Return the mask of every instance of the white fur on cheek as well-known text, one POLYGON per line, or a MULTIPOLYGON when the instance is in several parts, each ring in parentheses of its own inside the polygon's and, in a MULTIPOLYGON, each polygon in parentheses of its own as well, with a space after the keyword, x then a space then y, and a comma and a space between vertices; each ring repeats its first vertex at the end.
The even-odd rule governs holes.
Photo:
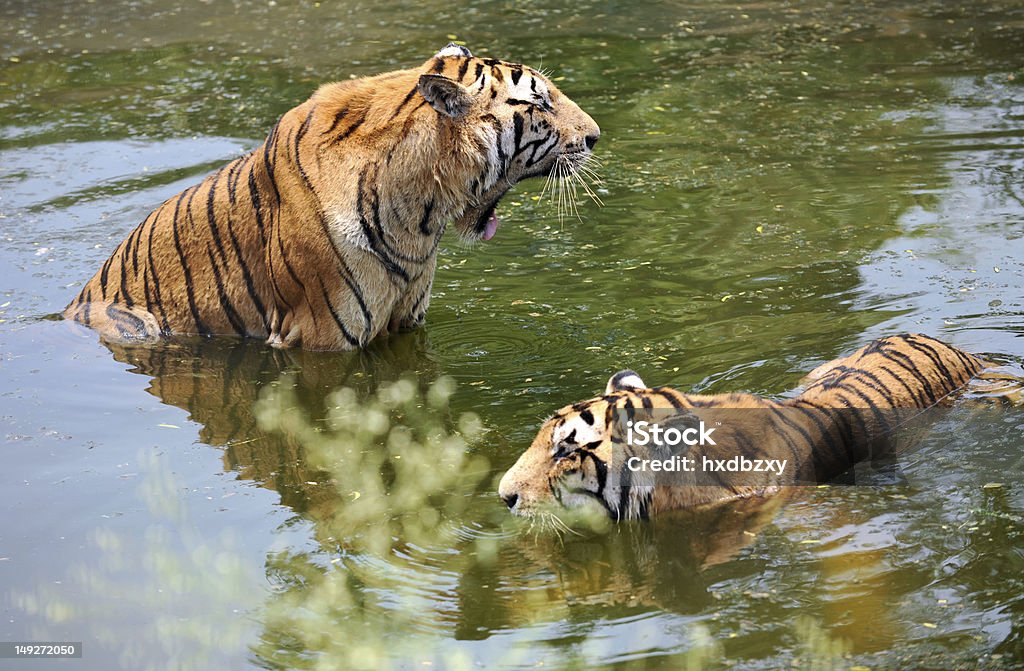
POLYGON ((557 446, 564 443, 581 446, 601 439, 604 431, 603 423, 595 418, 594 424, 588 424, 580 416, 575 416, 554 429, 552 436, 553 444, 557 446))
MULTIPOLYGON (((489 124, 480 126, 476 131, 477 137, 488 150, 486 161, 487 172, 479 186, 479 192, 486 192, 496 184, 507 167, 499 162, 498 143, 504 143, 504 136, 509 134, 504 132, 499 137, 495 128, 489 124)), ((508 154, 506 153, 505 158, 507 163, 508 154)))

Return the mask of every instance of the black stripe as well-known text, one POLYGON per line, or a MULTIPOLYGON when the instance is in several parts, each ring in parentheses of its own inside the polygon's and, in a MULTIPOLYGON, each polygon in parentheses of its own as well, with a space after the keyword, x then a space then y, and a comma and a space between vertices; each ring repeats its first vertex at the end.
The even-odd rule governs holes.
POLYGON ((679 392, 672 389, 664 387, 658 387, 650 390, 650 392, 658 395, 666 399, 673 408, 680 409, 687 407, 676 397, 679 392))
POLYGON ((857 456, 854 450, 856 449, 857 439, 849 422, 844 411, 837 408, 826 407, 815 402, 802 398, 798 398, 793 401, 793 405, 799 404, 821 412, 827 413, 832 421, 836 424, 839 431, 839 437, 843 447, 843 451, 849 464, 857 463, 857 456))
POLYGON ((233 230, 231 217, 229 216, 227 220, 228 233, 245 282, 247 292, 257 312, 260 316, 265 326, 267 326, 267 320, 265 307, 256 290, 254 281, 247 263, 245 259, 239 242, 233 230))
POLYGON ((195 231, 196 226, 192 210, 192 204, 195 196, 202 184, 202 183, 189 188, 185 191, 189 194, 185 204, 185 210, 191 230, 195 231))
POLYGON ((255 170, 254 168, 249 171, 248 183, 250 199, 253 207, 257 226, 263 247, 266 245, 266 240, 265 229, 261 205, 261 199, 255 178, 255 170))
POLYGON ((622 521, 628 507, 629 495, 629 490, 632 484, 632 472, 628 469, 622 469, 619 473, 619 497, 615 512, 616 521, 622 521))
MULTIPOLYGON (((789 450, 791 458, 796 465, 796 472, 802 472, 806 461, 806 457, 810 457, 813 463, 814 453, 805 455, 793 440, 788 431, 782 430, 777 433, 777 436, 782 438, 789 450)), ((774 414, 778 415, 780 411, 778 407, 769 408, 774 414)), ((815 475, 817 478, 817 471, 815 475)))
POLYGON ((279 129, 283 116, 274 126, 267 140, 264 144, 264 149, 263 154, 266 177, 272 187, 276 202, 280 203, 281 199, 274 175, 274 167, 271 158, 271 152, 276 152, 276 146, 279 135, 279 129))
POLYGON ((142 230, 154 215, 155 211, 149 214, 133 233, 135 239, 132 251, 132 260, 133 272, 137 278, 138 272, 138 250, 141 239, 142 230))
POLYGON ((517 111, 513 116, 514 133, 513 140, 514 154, 519 152, 524 130, 524 118, 522 114, 517 111))
POLYGON ((913 375, 922 384, 922 389, 927 396, 928 400, 927 405, 922 407, 928 407, 935 404, 938 399, 930 382, 920 371, 915 363, 905 354, 897 350, 887 349, 881 349, 879 354, 902 368, 913 375))
MULTIPOLYGON (((764 441, 760 440, 756 443, 751 439, 747 432, 738 429, 731 434, 735 439, 740 449, 737 453, 747 456, 751 458, 762 457, 773 458, 772 454, 759 449, 759 445, 765 445, 764 441)), ((712 471, 716 476, 720 485, 727 489, 734 491, 736 490, 732 475, 727 472, 717 471, 712 471), (723 476, 717 476, 718 473, 723 473, 723 476), (722 477, 726 478, 723 482, 722 477)))
POLYGON ((434 201, 432 197, 425 206, 424 213, 419 224, 419 229, 423 235, 430 235, 431 231, 429 227, 430 219, 434 206, 434 201))
POLYGON ((144 269, 143 275, 144 297, 147 311, 152 312, 152 308, 151 291, 148 272, 144 269))
MULTIPOLYGON (((418 91, 418 86, 414 86, 406 95, 403 100, 390 117, 389 121, 394 119, 400 114, 402 110, 412 99, 418 91)), ((443 60, 442 63, 442 69, 443 67, 443 60)))
POLYGON ((126 275, 127 267, 123 260, 120 263, 120 292, 123 296, 125 305, 130 308, 133 304, 133 301, 127 290, 126 275))
POLYGON ((940 372, 949 383, 949 392, 952 392, 957 386, 956 379, 943 362, 940 354, 931 346, 925 343, 916 341, 910 336, 905 334, 900 336, 903 341, 912 348, 922 353, 932 361, 940 372))
POLYGON ((136 315, 113 304, 109 304, 106 309, 106 316, 120 327, 119 330, 122 337, 127 337, 143 335, 147 334, 144 321, 136 315))
POLYGON ((548 137, 553 140, 549 146, 545 149, 543 153, 538 156, 537 152, 544 143, 535 146, 530 158, 525 162, 525 167, 529 168, 535 165, 539 162, 545 159, 558 144, 559 135, 558 131, 556 131, 548 137))
POLYGON ((900 375, 898 375, 884 364, 881 364, 877 367, 888 374, 906 390, 914 404, 920 407, 925 407, 928 405, 923 396, 923 391, 911 388, 903 379, 900 375))
POLYGON ((364 122, 366 118, 364 113, 364 115, 336 136, 331 142, 335 144, 342 141, 356 131, 364 122))
POLYGON ((466 57, 463 61, 459 68, 457 75, 456 81, 461 83, 468 69, 472 58, 466 57))
POLYGON ((522 68, 512 68, 511 71, 511 78, 514 85, 518 85, 519 81, 523 75, 523 71, 522 68))
MULTIPOLYGON (((896 407, 900 404, 885 384, 875 375, 866 369, 860 368, 852 368, 844 365, 835 366, 834 370, 841 372, 879 393, 891 407, 896 407), (858 377, 866 378, 866 380, 857 380, 858 377)), ((840 376, 830 383, 831 386, 838 386, 845 376, 840 376)))
MULTIPOLYGON (((150 226, 147 244, 147 255, 148 259, 147 268, 152 275, 153 281, 153 286, 154 302, 160 309, 162 317, 163 331, 165 334, 170 332, 166 309, 163 304, 160 289, 160 282, 156 266, 153 259, 152 247, 153 233, 156 227, 156 221, 150 226)), ((157 216, 159 219, 159 213, 163 211, 166 203, 157 209, 157 216)))
POLYGON ((340 268, 340 275, 356 299, 364 318, 365 324, 364 338, 368 341, 373 327, 373 316, 367 305, 361 288, 355 278, 354 274, 337 247, 329 231, 326 220, 321 212, 319 218, 320 224, 325 236, 329 241, 340 268))
POLYGON ((226 314, 228 320, 232 327, 239 336, 245 336, 247 332, 243 321, 238 314, 227 295, 219 268, 209 244, 207 244, 206 250, 213 272, 220 305, 226 314))
POLYGON ((602 495, 606 486, 608 469, 607 464, 603 461, 593 452, 585 450, 581 452, 581 460, 586 459, 590 459, 594 465, 595 470, 598 483, 597 494, 602 495))
POLYGON ((307 133, 313 116, 316 110, 316 105, 313 105, 310 110, 303 123, 296 133, 294 141, 295 163, 303 180, 309 189, 315 194, 315 189, 302 164, 300 154, 300 144, 303 137, 307 133))
POLYGON ((105 301, 106 296, 108 276, 110 265, 116 253, 116 250, 108 258, 101 269, 100 280, 101 298, 105 301))
MULTIPOLYGON (((819 416, 819 412, 811 408, 802 407, 795 405, 791 405, 797 410, 801 412, 814 423, 825 445, 829 449, 829 454, 838 460, 840 453, 839 448, 833 435, 830 426, 826 425, 819 416)), ((814 441, 812 448, 816 453, 820 451, 816 448, 821 441, 814 441)), ((854 457, 845 449, 848 460, 854 457)))
POLYGON ((184 276, 188 302, 197 332, 201 335, 208 335, 209 331, 201 319, 195 300, 195 296, 191 272, 181 244, 179 232, 180 206, 188 189, 181 194, 176 202, 174 216, 172 223, 173 237, 175 246, 184 276))
POLYGON ((983 366, 980 360, 976 357, 960 350, 958 348, 940 343, 946 345, 944 346, 954 354, 964 367, 965 376, 968 380, 976 374, 983 366))
MULTIPOLYGON (((309 308, 309 313, 316 328, 317 324, 317 312, 312 306, 309 295, 306 291, 304 283, 299 279, 298 275, 288 259, 281 236, 281 230, 280 221, 271 221, 272 233, 276 241, 281 260, 284 265, 286 270, 293 281, 299 288, 302 296, 309 308)), ((277 286, 275 281, 275 292, 281 300, 288 308, 290 312, 293 306, 284 299, 283 294, 277 286)))
POLYGON ((215 215, 215 190, 220 174, 216 173, 212 178, 207 198, 206 208, 206 212, 211 234, 216 245, 218 253, 222 263, 227 264, 226 254, 215 215))
POLYGON ((515 98, 507 98, 505 103, 511 106, 533 106, 533 102, 515 98))
POLYGON ((330 127, 320 135, 322 136, 329 135, 334 132, 334 131, 343 119, 344 119, 348 112, 348 108, 343 108, 337 112, 334 118, 330 127))
POLYGON ((74 301, 74 305, 78 306, 82 304, 86 291, 87 284, 82 286, 82 288, 74 301))
POLYGON ((409 316, 413 318, 413 320, 417 320, 417 312, 420 306, 430 293, 431 289, 431 283, 422 291, 417 299, 414 303, 409 312, 409 316))
POLYGON ((852 405, 848 397, 837 392, 837 396, 845 403, 845 407, 836 409, 840 416, 853 418, 859 426, 859 433, 855 432, 851 425, 850 432, 853 441, 852 444, 856 450, 866 442, 871 434, 871 432, 863 415, 856 407, 852 405))
MULTIPOLYGON (((405 270, 389 257, 381 247, 381 240, 376 230, 374 230, 370 220, 366 215, 364 204, 365 178, 369 168, 362 170, 359 178, 357 188, 357 210, 362 231, 367 240, 371 250, 388 272, 398 276, 408 282, 409 278, 405 270)), ((374 217, 379 219, 379 212, 374 204, 374 217)))
POLYGON ((236 194, 238 182, 245 159, 241 158, 237 158, 233 163, 228 173, 227 182, 229 201, 231 205, 235 205, 236 201, 236 194))
POLYGON ((549 134, 531 141, 519 147, 515 152, 513 156, 514 157, 526 152, 528 150, 533 149, 532 154, 536 154, 537 150, 550 139, 551 135, 549 134))
POLYGON ((300 279, 288 260, 280 234, 280 226, 275 227, 275 237, 281 260, 294 283, 299 286, 301 294, 306 295, 304 283, 300 279))
POLYGON ((84 309, 82 311, 82 317, 81 322, 88 326, 91 326, 91 289, 85 293, 84 309))
MULTIPOLYGON (((377 234, 379 244, 383 247, 386 254, 393 261, 399 260, 418 264, 423 262, 430 258, 432 251, 422 256, 410 256, 402 253, 389 244, 384 233, 383 221, 381 213, 381 200, 376 186, 370 186, 371 204, 371 211, 374 230, 377 234)), ((403 267, 402 273, 407 283, 410 278, 403 267)))
MULTIPOLYGON (((784 424, 795 430, 803 438, 810 457, 815 466, 816 474, 822 475, 820 455, 814 448, 815 444, 807 430, 798 423, 786 416, 786 410, 779 407, 774 407, 770 411, 784 424)), ((787 432, 783 431, 782 434, 789 443, 787 432)))
POLYGON ((359 347, 360 343, 348 330, 340 317, 335 310, 322 280, 320 281, 323 299, 331 315, 342 334, 349 343, 354 347, 359 347))

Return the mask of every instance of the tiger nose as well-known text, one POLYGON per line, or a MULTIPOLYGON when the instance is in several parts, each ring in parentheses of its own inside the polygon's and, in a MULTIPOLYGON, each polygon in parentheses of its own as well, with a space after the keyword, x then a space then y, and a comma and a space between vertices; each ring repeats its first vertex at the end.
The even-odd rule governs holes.
POLYGON ((519 497, 516 493, 500 496, 505 503, 509 509, 514 508, 517 502, 519 497))
POLYGON ((586 145, 589 150, 593 150, 596 144, 600 137, 600 132, 598 131, 586 136, 585 141, 586 145))

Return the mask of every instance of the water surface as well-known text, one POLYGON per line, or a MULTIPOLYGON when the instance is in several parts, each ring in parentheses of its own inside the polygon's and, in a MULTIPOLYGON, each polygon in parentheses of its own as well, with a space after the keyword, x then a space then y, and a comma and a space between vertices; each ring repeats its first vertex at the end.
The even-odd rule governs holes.
POLYGON ((611 372, 634 367, 649 382, 691 390, 784 393, 810 368, 882 334, 925 331, 1012 367, 1024 361, 1024 11, 1018 2, 756 3, 603 2, 319 3, 13 2, 0 6, 0 456, 0 640, 84 640, 84 660, 37 668, 345 668, 351 666, 554 668, 1010 668, 1024 663, 1024 492, 1020 484, 1024 421, 1019 412, 956 409, 913 454, 905 487, 826 487, 769 508, 558 535, 511 521, 494 494, 496 482, 555 407, 599 393, 611 372), (89 331, 51 319, 153 206, 260 142, 276 118, 322 83, 421 63, 451 38, 476 52, 542 67, 601 124, 602 207, 580 202, 580 218, 559 220, 537 181, 517 186, 499 208, 504 223, 493 241, 468 248, 452 236, 443 245, 427 327, 353 353, 276 352, 254 342, 185 338, 147 348, 107 348, 89 331), (421 452, 339 438, 345 408, 368 402, 383 385, 407 378, 456 382, 448 411, 398 412, 396 422, 441 422, 436 431, 467 436, 461 462, 427 437, 404 437, 421 452), (439 458, 405 470, 395 458, 439 458))

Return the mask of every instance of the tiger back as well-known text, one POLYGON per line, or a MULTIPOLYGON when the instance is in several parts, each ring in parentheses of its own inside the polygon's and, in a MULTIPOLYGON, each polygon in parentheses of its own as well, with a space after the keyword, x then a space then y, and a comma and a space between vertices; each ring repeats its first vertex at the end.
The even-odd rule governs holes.
POLYGON ((709 395, 686 394, 667 387, 648 388, 634 371, 622 371, 611 378, 603 396, 564 407, 544 423, 533 442, 501 480, 498 494, 514 514, 528 516, 547 506, 573 508, 597 504, 613 519, 641 519, 672 510, 697 509, 739 499, 771 495, 788 485, 823 482, 845 472, 862 459, 884 460, 886 439, 907 414, 947 402, 989 363, 928 336, 905 334, 878 339, 851 355, 822 365, 811 373, 798 394, 780 401, 744 393, 709 395), (626 467, 628 458, 642 454, 622 437, 622 417, 651 417, 660 412, 704 421, 717 432, 709 445, 702 445, 689 454, 719 462, 736 454, 737 445, 748 458, 785 465, 785 469, 752 473, 744 478, 722 477, 715 473, 691 486, 670 485, 650 474, 638 474, 626 467))
POLYGON ((263 338, 272 346, 327 350, 359 348, 381 333, 420 326, 427 312, 440 238, 450 222, 465 240, 489 240, 499 227, 498 202, 511 187, 522 179, 576 171, 588 161, 601 131, 595 122, 541 73, 523 65, 474 56, 466 48, 451 43, 418 68, 321 86, 308 100, 284 114, 261 146, 163 203, 126 237, 63 313, 116 341, 145 340, 171 334, 226 334, 263 338))

